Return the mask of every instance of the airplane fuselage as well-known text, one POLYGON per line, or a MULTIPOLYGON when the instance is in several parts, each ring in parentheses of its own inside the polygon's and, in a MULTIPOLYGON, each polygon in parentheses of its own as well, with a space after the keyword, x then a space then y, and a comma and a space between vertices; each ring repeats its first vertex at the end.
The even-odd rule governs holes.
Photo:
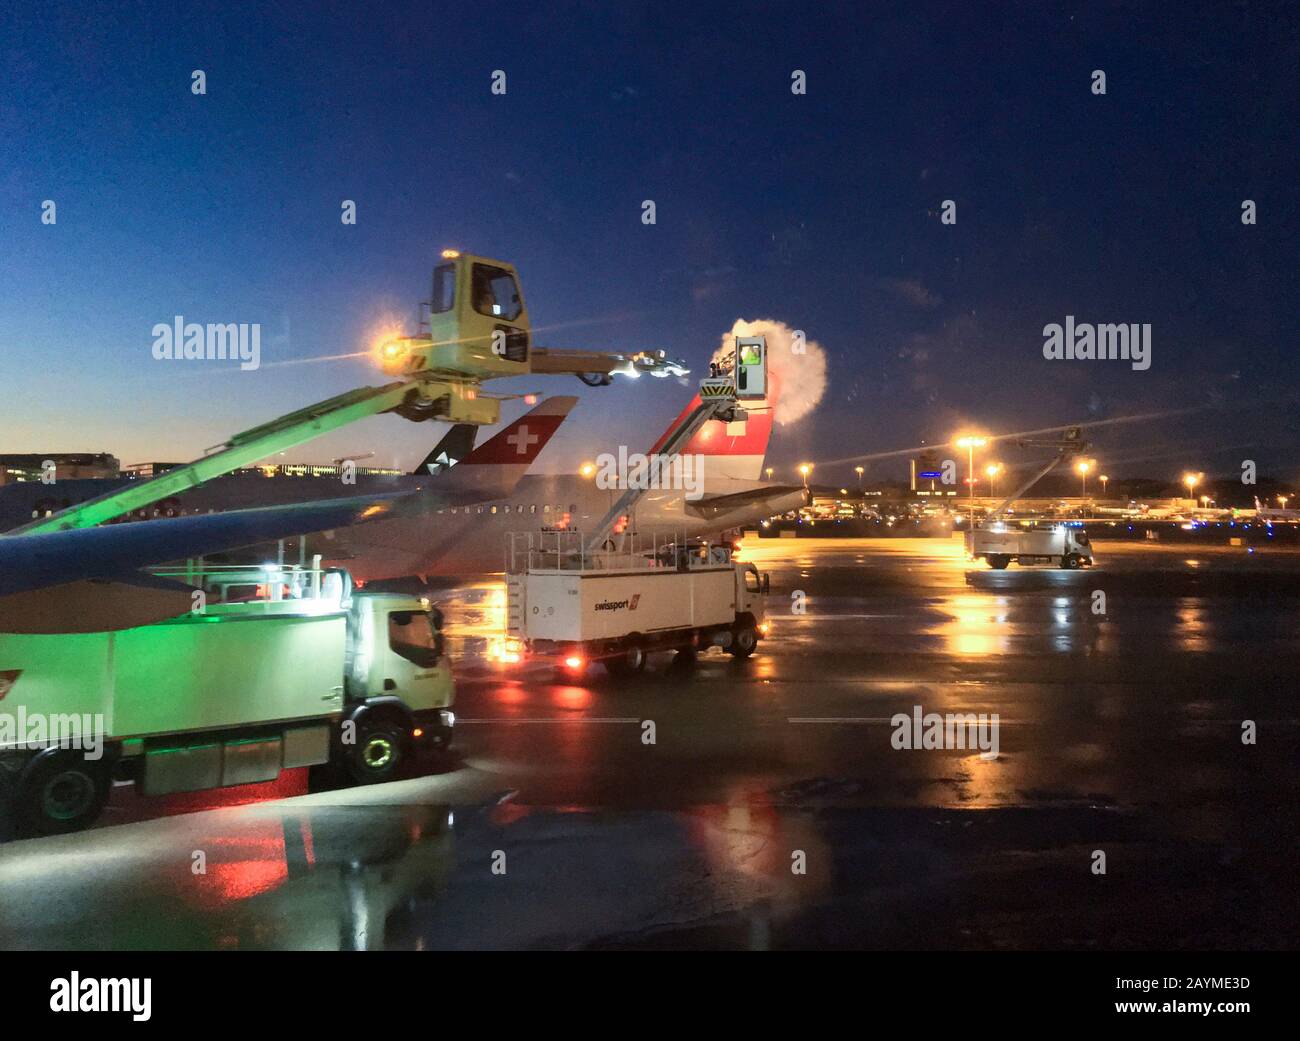
MULTIPOLYGON (((525 475, 510 496, 465 507, 452 507, 420 516, 379 522, 313 540, 311 552, 320 552, 328 562, 347 567, 357 579, 368 580, 414 575, 487 573, 504 570, 509 533, 560 530, 590 531, 610 510, 622 492, 597 487, 593 479, 576 475, 525 475)), ((680 490, 647 490, 632 509, 627 528, 642 537, 707 537, 803 506, 803 493, 777 487, 772 496, 758 499, 728 511, 698 515, 680 490)), ((763 482, 728 480, 723 488, 705 487, 704 502, 712 495, 753 491, 767 487, 763 482)))

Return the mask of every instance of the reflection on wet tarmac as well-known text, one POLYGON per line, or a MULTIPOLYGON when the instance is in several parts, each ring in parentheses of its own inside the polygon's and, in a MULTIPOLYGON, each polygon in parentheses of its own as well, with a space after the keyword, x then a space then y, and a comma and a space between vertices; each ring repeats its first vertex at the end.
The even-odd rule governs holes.
POLYGON ((437 590, 459 648, 457 761, 442 772, 379 787, 252 801, 143 801, 117 790, 104 827, 82 835, 0 846, 0 946, 474 949, 500 947, 1126 947, 1289 946, 1300 922, 1294 878, 1300 718, 1290 693, 1300 665, 1300 554, 1106 545, 1101 568, 1082 573, 972 569, 949 540, 749 541, 745 556, 772 573, 773 638, 747 663, 706 654, 691 675, 670 674, 659 657, 642 677, 614 682, 595 669, 580 684, 540 667, 500 668, 484 656, 501 622, 493 579, 437 590), (999 755, 891 748, 890 718, 918 706, 929 712, 999 714, 999 755), (1100 882, 1087 869, 1092 850, 1107 849, 1111 872, 1100 882), (1242 720, 1256 722, 1259 742, 1242 744, 1242 720), (806 593, 807 614, 791 611, 793 590, 806 593), (1093 590, 1105 591, 1105 613, 1093 612, 1093 590))

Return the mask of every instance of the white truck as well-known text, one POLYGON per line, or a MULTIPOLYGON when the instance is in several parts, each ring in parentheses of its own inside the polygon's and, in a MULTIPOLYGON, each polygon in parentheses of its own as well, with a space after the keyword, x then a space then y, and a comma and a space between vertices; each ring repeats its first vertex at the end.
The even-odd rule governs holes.
POLYGON ((967 531, 965 537, 967 554, 972 560, 985 559, 993 569, 1005 569, 1012 560, 1023 566, 1042 563, 1056 564, 1063 568, 1074 569, 1093 563, 1092 546, 1083 528, 1060 524, 1047 528, 1025 528, 996 521, 967 531))
POLYGON ((1005 520, 1004 516, 1013 504, 1035 483, 1059 464, 1085 451, 1089 445, 1083 441, 1080 428, 1072 427, 1058 440, 1020 440, 1021 447, 1049 447, 1056 450, 1056 456, 1011 493, 978 525, 972 525, 965 533, 966 554, 970 560, 985 559, 993 569, 1005 569, 1012 560, 1023 566, 1044 563, 1075 570, 1093 563, 1092 547, 1086 532, 1076 524, 1059 522, 1043 527, 1014 524, 1005 520))
POLYGON ((452 676, 443 652, 440 613, 421 597, 354 591, 346 571, 320 569, 318 557, 312 566, 215 567, 182 574, 195 591, 193 611, 158 623, 111 631, 47 634, 0 634, 0 814, 9 810, 20 835, 70 832, 91 824, 102 811, 114 780, 131 780, 144 796, 273 781, 284 768, 325 767, 358 784, 393 779, 412 753, 449 745, 454 725, 452 676))
POLYGON ((612 676, 627 676, 643 670, 650 651, 675 650, 688 662, 701 650, 716 645, 739 660, 750 656, 768 632, 763 603, 770 579, 752 564, 734 562, 729 546, 658 541, 639 547, 631 536, 617 549, 587 551, 578 531, 513 534, 507 559, 507 646, 530 657, 552 658, 572 672, 580 672, 592 661, 600 661, 612 676))
MULTIPOLYGON (((676 650, 681 661, 693 661, 697 651, 717 645, 736 658, 750 657, 768 630, 762 605, 770 580, 750 564, 733 562, 730 546, 656 536, 640 541, 635 531, 635 505, 649 485, 626 474, 616 485, 624 490, 590 531, 556 530, 511 534, 507 544, 507 629, 501 658, 508 662, 524 655, 556 657, 571 672, 581 672, 591 660, 601 661, 611 675, 626 676, 643 670, 651 650, 676 650)), ((765 400, 767 346, 764 337, 736 337, 731 352, 711 366, 711 375, 701 381, 697 403, 656 447, 657 461, 674 459, 697 432, 708 422, 745 423, 748 412, 741 402, 765 400)))

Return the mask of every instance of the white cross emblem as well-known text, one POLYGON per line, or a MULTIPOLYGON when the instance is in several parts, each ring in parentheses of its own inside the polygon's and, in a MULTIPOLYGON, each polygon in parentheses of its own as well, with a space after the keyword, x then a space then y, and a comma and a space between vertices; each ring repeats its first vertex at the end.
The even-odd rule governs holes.
POLYGON ((506 442, 515 447, 517 455, 525 455, 531 445, 536 444, 540 439, 539 435, 531 433, 526 425, 521 425, 515 433, 508 436, 506 442))

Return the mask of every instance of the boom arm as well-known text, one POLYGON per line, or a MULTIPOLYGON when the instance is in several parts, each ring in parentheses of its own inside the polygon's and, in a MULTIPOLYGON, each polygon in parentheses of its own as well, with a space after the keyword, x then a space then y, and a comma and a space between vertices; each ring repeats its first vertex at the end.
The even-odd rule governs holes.
POLYGON ((1004 499, 985 520, 997 520, 1013 503, 1029 490, 1040 479, 1061 463, 1072 456, 1086 451, 1089 445, 1082 440, 1079 428, 1075 427, 1068 430, 1063 440, 1055 442, 1024 440, 1018 443, 1023 447, 1054 447, 1058 449, 1058 454, 1042 468, 1004 499))
MULTIPOLYGON (((702 380, 702 400, 681 425, 671 432, 655 454, 662 456, 673 456, 686 446, 705 423, 715 419, 731 421, 741 411, 734 396, 734 387, 729 380, 702 380), (723 385, 731 393, 723 396, 705 396, 710 383, 723 385)), ((643 488, 627 488, 608 512, 592 530, 592 534, 585 547, 585 553, 591 554, 598 550, 608 537, 620 517, 629 511, 644 492, 643 488)))
POLYGON ((207 481, 363 418, 392 409, 401 404, 413 390, 411 383, 397 382, 378 387, 361 388, 312 405, 233 436, 214 453, 150 479, 131 484, 15 529, 10 534, 35 534, 94 526, 202 484, 207 481))

